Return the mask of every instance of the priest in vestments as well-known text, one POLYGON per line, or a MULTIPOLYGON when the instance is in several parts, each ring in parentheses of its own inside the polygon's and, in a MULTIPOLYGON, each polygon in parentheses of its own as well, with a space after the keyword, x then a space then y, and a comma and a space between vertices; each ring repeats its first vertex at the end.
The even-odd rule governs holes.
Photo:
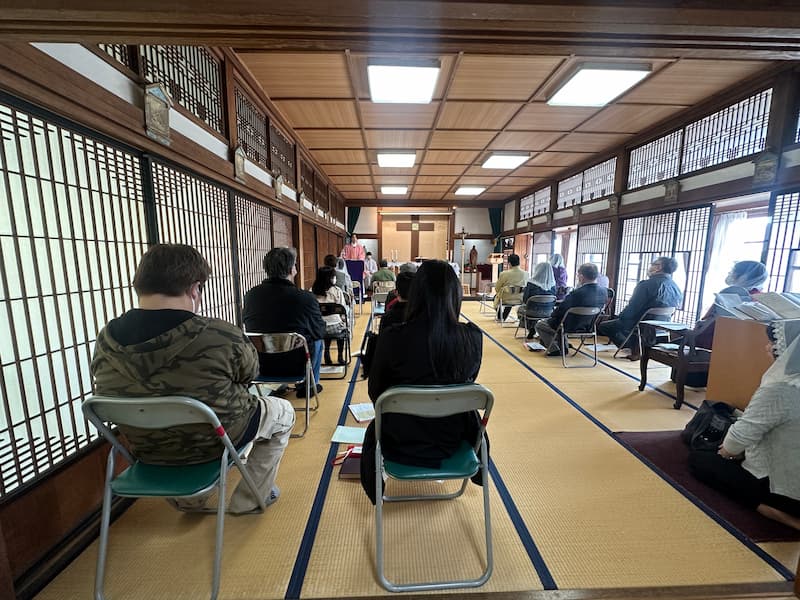
POLYGON ((366 251, 363 245, 358 244, 358 238, 356 234, 352 234, 350 244, 344 246, 340 256, 346 260, 359 260, 366 261, 366 251))

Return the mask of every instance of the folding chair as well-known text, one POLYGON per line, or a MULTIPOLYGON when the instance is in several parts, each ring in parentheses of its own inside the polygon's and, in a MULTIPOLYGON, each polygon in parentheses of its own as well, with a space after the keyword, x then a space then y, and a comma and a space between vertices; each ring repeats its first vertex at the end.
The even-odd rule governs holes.
MULTIPOLYGON (((672 314, 676 311, 675 307, 657 307, 648 309, 640 318, 637 322, 635 327, 631 329, 631 330, 623 342, 614 353, 612 357, 616 358, 618 354, 626 345, 633 333, 637 331, 637 336, 639 336, 639 323, 644 320, 655 317, 669 317, 665 321, 670 321, 672 314)), ((658 332, 657 335, 668 338, 670 336, 665 332, 658 332)), ((639 337, 640 354, 641 354, 641 342, 639 337)))
POLYGON ((385 306, 388 296, 388 292, 385 291, 373 292, 370 305, 371 309, 371 331, 377 333, 379 330, 379 320, 385 313, 385 306))
POLYGON ((304 436, 309 426, 310 412, 318 410, 319 400, 316 383, 314 379, 310 352, 305 338, 296 332, 282 333, 258 333, 248 332, 248 336, 254 344, 259 353, 260 371, 258 377, 251 382, 258 390, 260 385, 272 383, 291 383, 297 385, 305 385, 305 407, 294 410, 306 412, 303 431, 297 435, 293 433, 291 437, 299 438, 304 436), (313 391, 315 402, 312 408, 310 400, 313 391))
POLYGON ((550 351, 554 342, 559 338, 560 342, 562 365, 566 368, 590 368, 596 366, 598 362, 597 353, 597 340, 596 323, 602 309, 598 307, 572 307, 567 310, 561 320, 556 330, 552 340, 547 349, 548 353, 550 351), (587 339, 593 339, 593 364, 589 365, 574 365, 571 367, 567 364, 566 359, 569 349, 569 339, 579 339, 580 343, 571 356, 575 357, 585 344, 587 339), (592 317, 589 331, 568 330, 566 326, 567 319, 570 315, 592 317))
POLYGON ((480 295, 479 301, 480 305, 479 308, 479 312, 482 314, 486 312, 485 308, 490 308, 494 310, 492 305, 490 303, 494 298, 493 290, 496 284, 492 283, 487 283, 484 290, 480 295))
POLYGON ((488 456, 485 440, 485 428, 492 409, 494 397, 490 390, 479 384, 465 384, 448 386, 397 386, 386 390, 375 403, 375 427, 376 442, 375 462, 376 484, 376 561, 378 576, 383 587, 390 591, 426 591, 446 589, 479 587, 489 580, 493 569, 489 491, 488 456), (386 579, 384 567, 383 503, 420 500, 446 500, 456 498, 462 495, 470 478, 481 470, 483 478, 483 498, 486 553, 486 566, 482 574, 474 579, 396 584, 386 579), (442 461, 441 468, 416 467, 385 460, 381 451, 381 428, 383 414, 398 413, 435 418, 466 412, 474 410, 484 410, 480 423, 480 436, 474 448, 464 441, 455 455, 442 461), (412 481, 463 480, 460 488, 454 492, 438 494, 387 496, 383 494, 383 473, 394 479, 412 481))
MULTIPOLYGON (((338 334, 334 335, 326 335, 323 340, 343 340, 343 357, 345 361, 343 371, 341 376, 333 377, 329 377, 329 379, 344 379, 347 374, 348 368, 352 358, 351 353, 351 328, 346 325, 346 328, 338 334)), ((320 303, 320 310, 323 317, 334 315, 338 315, 347 325, 347 311, 345 307, 337 303, 320 303)))
POLYGON ((218 496, 215 547, 212 581, 211 599, 216 600, 219 591, 225 508, 227 474, 230 462, 234 463, 259 503, 258 513, 265 510, 264 500, 260 497, 255 484, 241 460, 252 439, 240 444, 239 449, 235 447, 212 409, 198 400, 177 396, 151 397, 114 397, 95 395, 87 398, 82 407, 86 417, 112 445, 107 461, 95 582, 95 600, 104 600, 104 584, 110 522, 112 493, 125 497, 191 498, 206 494, 217 488, 218 496), (160 430, 168 437, 170 427, 194 424, 208 424, 210 436, 215 433, 223 447, 221 459, 199 464, 183 464, 172 466, 147 464, 137 459, 119 440, 108 424, 160 430), (131 465, 115 477, 115 457, 119 454, 131 465))
POLYGON ((505 327, 505 318, 503 318, 504 309, 508 307, 518 306, 522 304, 521 295, 523 292, 523 287, 519 286, 510 286, 504 289, 504 293, 511 295, 520 295, 520 300, 514 300, 504 301, 501 295, 498 311, 499 309, 501 327, 505 327))
POLYGON ((532 322, 533 325, 542 318, 548 318, 554 309, 556 298, 554 295, 536 295, 528 298, 524 307, 518 308, 518 316, 521 317, 518 322, 514 334, 515 338, 521 325, 525 332, 529 331, 529 322, 532 322))

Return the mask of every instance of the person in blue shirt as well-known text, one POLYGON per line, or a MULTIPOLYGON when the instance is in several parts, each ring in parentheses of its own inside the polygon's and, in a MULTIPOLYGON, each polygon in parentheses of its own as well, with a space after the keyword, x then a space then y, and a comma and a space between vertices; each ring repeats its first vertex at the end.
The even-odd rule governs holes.
POLYGON ((640 318, 651 308, 668 307, 681 307, 683 299, 682 292, 674 282, 671 275, 677 270, 678 263, 673 257, 661 256, 653 261, 648 270, 649 278, 638 283, 627 305, 615 319, 603 322, 598 327, 598 334, 608 336, 610 341, 620 348, 624 343, 626 347, 631 349, 630 360, 639 360, 640 356, 638 338, 635 333, 625 342, 626 337, 634 330, 640 318))

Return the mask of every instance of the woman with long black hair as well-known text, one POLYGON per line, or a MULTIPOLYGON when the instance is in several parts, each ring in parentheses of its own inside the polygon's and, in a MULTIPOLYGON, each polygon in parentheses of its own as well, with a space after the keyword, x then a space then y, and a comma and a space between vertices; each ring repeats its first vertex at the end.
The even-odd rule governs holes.
MULTIPOLYGON (((388 388, 399 385, 436 385, 470 383, 474 381, 479 371, 482 354, 482 334, 474 324, 459 323, 461 300, 461 287, 453 269, 444 261, 432 260, 421 263, 411 288, 405 323, 389 327, 380 334, 369 376, 368 392, 373 402, 388 388)), ((475 445, 480 430, 477 412, 468 412, 441 418, 427 418, 398 414, 387 414, 382 421, 382 452, 387 459, 400 463, 418 466, 439 467, 442 460, 454 454, 463 440, 475 445)), ((361 482, 370 500, 375 503, 375 442, 374 422, 366 431, 361 462, 361 482)), ((480 473, 472 479, 480 485, 480 473)))

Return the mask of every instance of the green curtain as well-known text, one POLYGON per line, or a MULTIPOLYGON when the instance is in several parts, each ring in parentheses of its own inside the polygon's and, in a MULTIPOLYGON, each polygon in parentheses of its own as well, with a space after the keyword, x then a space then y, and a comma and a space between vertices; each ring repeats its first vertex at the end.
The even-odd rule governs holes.
POLYGON ((497 253, 501 252, 501 241, 500 236, 502 232, 502 208, 489 208, 489 218, 493 236, 495 237, 496 243, 493 251, 497 253))
POLYGON ((352 235, 355 229, 360 213, 360 207, 347 207, 347 231, 348 235, 352 235))

